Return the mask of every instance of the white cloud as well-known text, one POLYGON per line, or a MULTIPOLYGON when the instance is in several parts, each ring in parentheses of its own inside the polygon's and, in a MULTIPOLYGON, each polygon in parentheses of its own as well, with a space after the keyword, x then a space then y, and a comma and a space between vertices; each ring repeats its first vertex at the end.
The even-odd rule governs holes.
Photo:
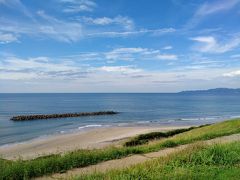
POLYGON ((144 29, 133 31, 110 31, 102 32, 90 33, 86 35, 89 37, 124 37, 140 35, 150 34, 151 35, 160 36, 165 34, 172 33, 176 31, 176 29, 172 28, 165 28, 161 29, 144 29))
POLYGON ((161 49, 165 50, 169 50, 174 48, 171 46, 166 46, 161 49))
POLYGON ((140 53, 144 52, 148 49, 138 48, 118 48, 116 49, 115 49, 109 52, 105 53, 105 55, 106 59, 111 60, 133 60, 137 57, 134 57, 140 53))
POLYGON ((234 71, 226 73, 223 74, 224 77, 239 77, 240 75, 240 70, 235 70, 237 71, 234 71))
POLYGON ((178 59, 178 56, 174 54, 170 54, 162 53, 160 50, 156 49, 152 49, 140 47, 120 47, 122 48, 117 48, 107 51, 103 51, 99 52, 95 51, 89 52, 83 52, 71 55, 61 57, 64 59, 70 59, 76 62, 81 62, 94 61, 95 64, 106 62, 110 62, 113 63, 117 61, 123 61, 121 60, 128 61, 133 61, 152 60, 150 61, 159 60, 174 60, 178 59))
POLYGON ((82 17, 81 20, 82 18, 84 22, 89 24, 102 25, 108 25, 114 22, 114 20, 110 18, 106 17, 98 18, 94 18, 96 19, 89 17, 82 17))
POLYGON ((82 25, 78 23, 65 21, 62 21, 48 15, 43 11, 38 11, 38 15, 47 21, 49 23, 44 23, 39 26, 39 32, 47 35, 61 41, 71 42, 78 41, 82 36, 82 25))
MULTIPOLYGON (((133 28, 133 23, 129 19, 125 19, 126 17, 116 19, 112 20, 112 24, 116 23, 116 21, 123 26, 126 31, 118 31, 120 32, 112 31, 104 31, 100 27, 100 29, 96 28, 93 30, 89 29, 89 27, 83 27, 82 23, 78 21, 74 20, 62 20, 54 17, 47 14, 41 10, 36 13, 35 21, 29 20, 31 21, 16 21, 15 19, 7 18, 3 18, 5 17, 0 18, 0 31, 3 34, 11 34, 21 40, 21 36, 25 35, 44 38, 49 38, 64 42, 76 42, 83 38, 93 38, 102 37, 106 38, 110 37, 114 38, 115 37, 124 37, 142 35, 162 35, 175 32, 176 30, 172 28, 153 29, 153 30, 148 29, 144 29, 133 31, 128 30, 133 28)), ((107 29, 115 29, 112 26, 107 29)))
POLYGON ((196 11, 193 16, 187 23, 185 26, 185 29, 189 29, 193 28, 199 24, 203 18, 207 17, 214 14, 221 13, 221 12, 230 10, 237 6, 239 4, 240 0, 217 0, 215 1, 211 1, 203 3, 196 11))
POLYGON ((135 48, 118 48, 113 50, 112 52, 115 53, 135 53, 146 52, 147 50, 147 48, 133 47, 135 48))
POLYGON ((231 41, 223 42, 219 43, 214 37, 210 36, 198 36, 200 37, 195 37, 190 39, 197 42, 200 43, 196 45, 195 50, 202 52, 213 53, 224 53, 232 50, 238 46, 239 46, 240 42, 240 38, 238 37, 236 37, 230 40, 231 41))
POLYGON ((88 72, 82 70, 81 67, 76 67, 75 64, 71 64, 70 62, 61 62, 55 63, 52 59, 45 57, 40 57, 23 59, 12 56, 8 57, 4 57, 3 60, 0 60, 0 79, 17 80, 23 80, 44 79, 73 79, 78 78, 84 75, 88 72))
POLYGON ((22 0, 0 0, 0 4, 2 4, 10 8, 12 8, 16 10, 16 11, 20 11, 22 13, 26 16, 32 19, 33 21, 34 19, 34 18, 32 14, 21 1, 22 0))
POLYGON ((135 68, 128 66, 104 66, 97 68, 98 70, 108 72, 118 73, 129 74, 138 73, 143 71, 143 70, 136 68, 135 68))
MULTIPOLYGON (((43 11, 39 11, 33 14, 20 0, 13 0, 5 1, 1 0, 0 4, 2 4, 8 7, 20 12, 25 15, 27 19, 22 20, 22 18, 18 20, 16 16, 13 20, 12 16, 7 16, 7 14, 2 15, 0 19, 0 25, 1 23, 0 30, 1 36, 5 38, 11 39, 11 42, 15 40, 17 36, 20 40, 21 35, 31 35, 43 37, 45 38, 48 37, 59 41, 70 42, 78 41, 82 36, 82 25, 78 22, 62 20, 56 18, 48 15, 43 11)), ((91 1, 85 0, 78 1, 70 0, 61 0, 69 3, 75 3, 79 2, 91 5, 91 1)))
POLYGON ((81 18, 84 22, 88 24, 99 25, 112 25, 112 24, 123 26, 125 29, 130 30, 134 28, 134 24, 133 20, 128 17, 120 16, 120 15, 113 18, 105 17, 98 18, 84 17, 81 18))
POLYGON ((0 32, 2 32, 2 34, 8 34, 8 38, 10 38, 14 41, 14 36, 19 38, 23 35, 28 35, 38 37, 46 38, 46 37, 65 42, 73 42, 77 41, 83 37, 82 26, 80 23, 60 20, 54 17, 48 15, 43 11, 38 11, 37 14, 40 19, 36 22, 21 21, 19 22, 14 20, 2 18, 0 20, 0 32))
POLYGON ((14 42, 18 40, 16 36, 14 34, 6 33, 1 33, 0 31, 0 44, 4 44, 14 42))
MULTIPOLYGON (((222 84, 222 86, 231 87, 235 87, 239 86, 239 78, 231 78, 235 75, 240 74, 240 72, 232 69, 223 69, 215 68, 201 69, 197 68, 193 69, 185 69, 160 71, 150 71, 133 66, 126 65, 124 66, 108 66, 104 65, 99 67, 85 66, 71 62, 71 58, 64 58, 52 59, 48 57, 20 58, 13 56, 7 56, 0 59, 0 79, 1 87, 0 92, 27 92, 53 92, 163 92, 178 91, 182 89, 198 89, 203 87, 208 88, 212 88, 222 84), (233 72, 230 78, 222 75, 227 72, 233 72), (199 83, 193 83, 197 81, 199 83)), ((126 49, 121 51, 131 51, 135 52, 144 51, 143 49, 139 49, 126 49)))
POLYGON ((212 3, 207 2, 205 3, 201 6, 200 7, 196 12, 196 15, 199 16, 204 16, 215 13, 223 11, 229 10, 236 6, 240 1, 238 0, 217 0, 219 1, 211 2, 212 3))
MULTIPOLYGON (((162 35, 177 31, 173 28, 152 29, 146 29, 134 30, 134 24, 133 20, 128 17, 122 16, 118 16, 111 18, 107 17, 93 18, 89 18, 85 17, 85 21, 88 22, 87 26, 79 22, 79 19, 74 18, 70 20, 60 19, 49 15, 42 10, 37 11, 37 13, 32 13, 22 4, 20 0, 5 1, 1 0, 0 4, 1 3, 15 9, 16 11, 20 11, 29 18, 24 20, 15 18, 14 19, 10 16, 4 15, 0 18, 0 33, 6 35, 10 40, 5 42, 14 42, 14 37, 20 40, 22 36, 26 35, 29 36, 39 37, 42 39, 49 38, 60 41, 65 42, 78 42, 81 38, 112 37, 125 37, 139 35, 162 35), (88 24, 95 24, 100 26, 107 25, 109 31, 106 31, 106 28, 99 27, 92 29, 88 24), (119 28, 119 26, 124 28, 119 28)), ((95 2, 90 0, 62 0, 60 1, 64 6, 66 11, 70 11, 75 12, 77 7, 81 7, 93 8, 97 6, 95 2)))
POLYGON ((68 80, 75 80, 83 78, 93 78, 98 75, 105 76, 111 76, 112 73, 117 75, 126 77, 126 76, 135 74, 134 75, 135 78, 149 76, 144 74, 144 70, 136 67, 128 65, 120 66, 117 65, 113 66, 102 66, 102 64, 105 60, 106 64, 108 60, 154 60, 163 59, 167 60, 177 58, 173 55, 169 55, 161 54, 159 50, 150 49, 138 47, 132 48, 118 48, 108 52, 90 52, 82 53, 78 55, 74 55, 55 58, 43 57, 23 58, 19 58, 13 55, 7 54, 0 56, 0 80, 20 80, 24 81, 29 80, 33 81, 37 79, 40 80, 48 80, 53 81, 70 79, 68 80), (85 64, 80 64, 78 63, 85 60, 94 60, 94 66, 89 65, 85 64), (96 67, 96 60, 101 60, 99 65, 96 67))
POLYGON ((177 59, 177 55, 171 54, 162 54, 159 50, 144 48, 138 47, 134 47, 136 48, 118 48, 111 51, 105 53, 105 58, 109 60, 126 60, 130 61, 135 60, 175 60, 177 59))
POLYGON ((96 7, 97 5, 94 1, 90 0, 60 0, 61 3, 63 3, 63 12, 70 13, 77 13, 82 12, 86 11, 84 12, 89 12, 93 11, 96 7))
POLYGON ((156 58, 162 60, 177 60, 178 59, 177 55, 169 54, 159 54, 161 55, 157 55, 156 58))
POLYGON ((172 28, 164 28, 160 29, 152 29, 154 30, 149 29, 145 29, 146 32, 151 33, 153 33, 151 34, 155 36, 159 36, 169 33, 173 33, 177 31, 176 29, 172 28))

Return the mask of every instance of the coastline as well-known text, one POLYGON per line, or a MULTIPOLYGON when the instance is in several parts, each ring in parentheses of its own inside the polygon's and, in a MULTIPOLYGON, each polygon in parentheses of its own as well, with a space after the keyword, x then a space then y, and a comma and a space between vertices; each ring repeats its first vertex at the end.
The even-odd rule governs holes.
POLYGON ((107 146, 118 145, 122 141, 128 138, 139 134, 151 132, 156 131, 166 131, 174 129, 183 128, 188 128, 189 126, 168 125, 164 126, 135 126, 111 127, 97 128, 86 131, 83 131, 66 134, 61 134, 48 136, 45 138, 40 138, 27 141, 20 143, 10 144, 6 146, 0 146, 0 157, 13 160, 20 159, 31 159, 46 155, 64 153, 80 149, 87 149, 102 148, 107 146))

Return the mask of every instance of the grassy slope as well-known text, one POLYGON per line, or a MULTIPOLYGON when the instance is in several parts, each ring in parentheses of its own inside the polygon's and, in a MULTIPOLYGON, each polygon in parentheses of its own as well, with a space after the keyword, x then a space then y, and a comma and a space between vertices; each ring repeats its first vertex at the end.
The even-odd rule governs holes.
POLYGON ((193 130, 176 135, 172 137, 160 140, 156 143, 152 145, 145 145, 141 148, 146 150, 144 151, 155 151, 159 149, 161 149, 165 147, 173 147, 178 145, 191 143, 196 141, 212 139, 214 138, 232 134, 239 133, 240 133, 240 119, 235 119, 233 120, 225 121, 223 122, 214 124, 200 128, 193 129, 193 130))
POLYGON ((149 141, 163 139, 161 138, 166 138, 171 137, 178 134, 189 131, 194 129, 199 128, 210 125, 208 124, 200 126, 196 127, 192 127, 183 129, 178 129, 172 130, 165 132, 152 132, 144 134, 141 134, 137 136, 132 138, 124 143, 124 146, 133 146, 145 144, 149 142, 149 141))
POLYGON ((234 179, 238 180, 240 176, 240 142, 228 144, 208 146, 198 145, 193 146, 179 153, 145 163, 131 167, 127 169, 123 170, 118 170, 110 171, 104 174, 100 173, 96 173, 91 175, 75 177, 75 179, 93 180, 102 179, 126 180, 139 179, 180 179, 223 179, 221 180, 230 179, 234 179))
POLYGON ((134 147, 108 148, 100 150, 81 150, 65 154, 66 155, 53 155, 39 158, 32 160, 24 161, 20 160, 10 162, 0 161, 0 179, 25 179, 44 175, 59 172, 63 172, 70 169, 74 168, 87 166, 92 164, 96 164, 100 162, 112 159, 115 159, 127 156, 131 154, 136 154, 145 153, 162 149, 166 147, 172 147, 177 145, 190 143, 199 140, 203 140, 210 139, 215 137, 227 135, 236 133, 240 133, 240 118, 235 120, 227 121, 196 129, 176 135, 170 138, 163 139, 158 141, 153 144, 147 145, 143 145, 134 147))

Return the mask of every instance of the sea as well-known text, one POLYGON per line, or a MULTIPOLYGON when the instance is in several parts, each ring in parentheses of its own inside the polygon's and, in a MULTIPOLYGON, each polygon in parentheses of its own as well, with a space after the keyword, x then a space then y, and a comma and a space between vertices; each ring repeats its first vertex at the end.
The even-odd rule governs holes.
POLYGON ((192 126, 213 123, 240 117, 240 95, 223 95, 213 94, 209 95, 199 94, 159 93, 63 93, 21 94, 5 94, 0 94, 0 146, 6 146, 15 143, 21 143, 40 138, 45 138, 52 135, 72 133, 82 131, 86 131, 95 128, 100 128, 118 126, 164 126, 187 125, 192 126), (54 119, 16 122, 9 120, 13 116, 21 115, 38 114, 69 113, 80 112, 94 112, 97 111, 116 111, 120 114, 112 115, 81 117, 54 119))

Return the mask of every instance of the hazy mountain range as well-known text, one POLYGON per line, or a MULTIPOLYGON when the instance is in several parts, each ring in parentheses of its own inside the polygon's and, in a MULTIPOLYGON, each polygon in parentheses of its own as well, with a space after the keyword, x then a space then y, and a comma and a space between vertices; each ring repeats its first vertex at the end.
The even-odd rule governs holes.
POLYGON ((229 95, 234 94, 239 94, 240 96, 240 88, 235 89, 229 88, 214 88, 216 89, 200 90, 184 91, 179 92, 179 94, 224 94, 222 95, 227 94, 229 95))

